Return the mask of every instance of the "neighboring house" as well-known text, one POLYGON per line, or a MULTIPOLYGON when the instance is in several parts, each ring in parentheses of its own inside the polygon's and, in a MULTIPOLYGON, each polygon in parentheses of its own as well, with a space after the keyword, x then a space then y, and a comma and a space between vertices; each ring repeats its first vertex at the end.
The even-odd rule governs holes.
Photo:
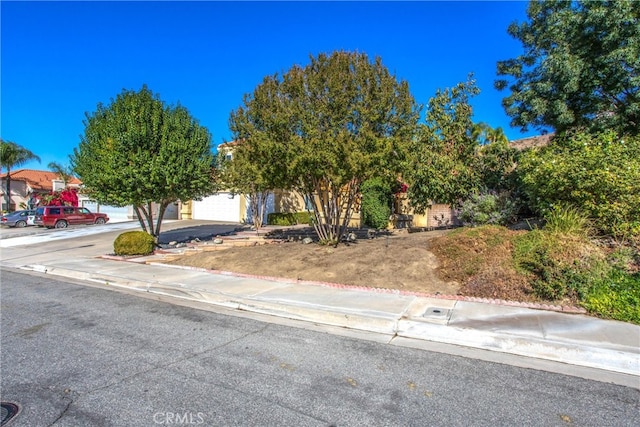
MULTIPOLYGON (((240 194, 235 195, 228 191, 221 191, 200 201, 193 200, 182 204, 182 218, 188 218, 239 223, 250 223, 249 204, 248 196, 240 194)), ((267 217, 269 213, 293 213, 306 211, 308 206, 303 197, 295 192, 278 189, 275 189, 268 197, 264 214, 263 223, 267 224, 267 217)), ((223 153, 228 160, 232 160, 233 148, 238 144, 238 140, 218 145, 217 149, 219 153, 223 153)), ((359 226, 359 217, 351 222, 350 226, 359 226)))
MULTIPOLYGON (((191 218, 196 219, 243 223, 250 221, 248 213, 248 202, 246 197, 242 195, 234 195, 227 191, 221 191, 200 201, 190 201, 182 203, 181 217, 185 219, 191 218)), ((415 214, 409 205, 406 193, 397 193, 395 197, 392 215, 390 219, 390 228, 398 228, 419 227, 430 228, 456 226, 462 224, 457 217, 457 211, 448 205, 435 203, 423 214, 415 214)), ((302 196, 292 191, 276 190, 269 196, 264 221, 266 225, 266 215, 271 212, 286 213, 292 213, 306 211, 309 205, 302 196)), ((534 147, 547 145, 554 134, 549 134, 509 141, 513 147, 519 150, 523 150, 534 147)), ((237 140, 218 145, 218 152, 224 153, 231 160, 233 153, 233 147, 237 145, 237 140)), ((359 227, 361 222, 361 213, 358 209, 348 226, 359 227)))
MULTIPOLYGON (((213 195, 208 196, 200 200, 187 201, 182 203, 181 214, 181 219, 191 219, 206 220, 237 223, 250 223, 250 216, 248 212, 248 198, 244 195, 238 194, 234 194, 228 191, 220 191, 213 195)), ((236 140, 231 142, 218 145, 218 152, 224 153, 231 160, 233 153, 233 147, 237 144, 236 140)), ((275 211, 274 201, 274 197, 272 194, 267 202, 267 207, 263 221, 266 225, 266 215, 275 211)))
MULTIPOLYGON (((13 210, 33 208, 37 202, 37 196, 64 189, 64 183, 56 172, 25 169, 20 169, 11 172, 10 178, 11 204, 13 210)), ((6 172, 0 176, 0 190, 2 198, 2 211, 7 210, 5 198, 6 186, 6 172)), ((73 178, 66 184, 72 188, 79 188, 82 183, 77 178, 73 178)))
MULTIPOLYGON (((38 202, 38 196, 61 190, 65 188, 64 182, 56 172, 26 169, 20 169, 11 172, 11 185, 10 183, 12 206, 13 210, 34 208, 38 202)), ((86 207, 93 212, 107 213, 111 222, 126 221, 136 218, 132 207, 116 207, 98 204, 81 193, 82 182, 75 177, 67 182, 67 187, 79 189, 78 206, 86 207)), ((4 196, 6 189, 6 172, 0 176, 0 195, 2 199, 2 211, 7 210, 4 196)), ((172 204, 165 214, 165 219, 178 219, 178 214, 177 204, 172 204)))

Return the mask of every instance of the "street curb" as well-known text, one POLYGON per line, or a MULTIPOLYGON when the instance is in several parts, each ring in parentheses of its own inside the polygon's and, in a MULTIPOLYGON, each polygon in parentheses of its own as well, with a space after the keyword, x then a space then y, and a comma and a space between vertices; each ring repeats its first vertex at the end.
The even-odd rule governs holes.
POLYGON ((392 336, 396 334, 398 321, 397 317, 387 313, 371 311, 363 314, 356 310, 342 309, 338 311, 328 306, 323 306, 301 302, 281 301, 275 302, 265 301, 258 298, 231 296, 218 292, 190 289, 178 286, 131 280, 121 277, 90 273, 69 269, 36 265, 24 265, 22 269, 95 283, 113 288, 120 288, 140 292, 161 295, 188 300, 206 303, 225 308, 263 314, 296 320, 383 334, 392 336))
MULTIPOLYGON (((415 311, 413 301, 400 315, 381 312, 352 310, 343 307, 337 310, 333 307, 298 301, 273 301, 249 297, 241 297, 218 292, 187 288, 183 285, 169 285, 156 282, 144 282, 121 277, 39 265, 25 265, 22 269, 91 282, 105 286, 205 303, 228 309, 257 313, 283 318, 389 335, 390 339, 398 337, 436 342, 536 358, 637 376, 640 374, 640 356, 635 352, 600 348, 578 342, 567 344, 562 342, 504 332, 500 333, 457 326, 418 316, 422 309, 415 311)), ((262 277, 223 272, 222 275, 270 280, 262 277)), ((439 296, 427 296, 441 301, 450 300, 450 307, 453 311, 457 301, 439 296)), ((181 269, 181 267, 152 262, 152 265, 181 269)), ((339 287, 344 289, 368 291, 365 287, 339 287)), ((297 283, 327 286, 322 282, 311 282, 301 281, 297 283)), ((191 270, 220 274, 211 270, 187 268, 191 270)), ((414 300, 417 306, 426 302, 414 300)), ((389 293, 373 288, 374 292, 389 293)), ((275 278, 277 282, 285 282, 280 278, 275 278)), ((295 282, 285 281, 290 284, 295 282)))
POLYGON ((475 302, 481 303, 551 311, 560 312, 570 314, 585 314, 588 312, 583 307, 568 306, 523 302, 495 299, 490 299, 457 295, 432 294, 421 292, 400 290, 388 288, 382 288, 342 284, 330 282, 294 279, 270 276, 264 276, 195 267, 170 264, 166 264, 158 261, 138 261, 121 257, 105 255, 100 258, 117 261, 138 262, 157 266, 203 272, 228 276, 264 280, 281 283, 288 283, 304 285, 321 286, 340 289, 359 290, 370 292, 382 293, 460 301, 475 302))
POLYGON ((431 341, 524 356, 621 373, 636 376, 640 376, 640 358, 639 354, 600 348, 595 346, 574 343, 568 345, 563 342, 505 333, 495 333, 490 331, 461 328, 449 325, 437 325, 411 319, 400 319, 398 323, 398 330, 397 335, 400 337, 431 341))

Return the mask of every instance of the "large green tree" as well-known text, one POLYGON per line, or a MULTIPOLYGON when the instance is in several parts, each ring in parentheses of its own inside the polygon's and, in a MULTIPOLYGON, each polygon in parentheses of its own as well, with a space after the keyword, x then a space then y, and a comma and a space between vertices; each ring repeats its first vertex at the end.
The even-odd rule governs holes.
POLYGON ((419 108, 410 93, 407 81, 398 81, 383 64, 380 58, 370 61, 366 54, 339 51, 310 58, 308 66, 294 66, 281 77, 277 75, 267 78, 256 90, 253 97, 245 98, 244 108, 247 119, 237 120, 233 136, 255 147, 256 152, 267 153, 265 159, 278 169, 283 186, 296 190, 312 204, 315 217, 315 229, 321 241, 338 244, 358 206, 360 183, 373 176, 396 176, 400 170, 400 162, 405 154, 419 118, 419 108), (255 93, 264 93, 264 100, 254 103, 249 101, 258 99, 255 93))
POLYGON ((469 102, 471 97, 480 92, 471 77, 468 81, 444 90, 438 90, 435 96, 429 100, 425 123, 421 124, 419 135, 411 141, 411 155, 408 159, 403 177, 409 186, 408 195, 411 204, 417 212, 424 212, 433 202, 449 204, 454 207, 463 199, 481 186, 481 177, 476 166, 477 162, 476 154, 478 146, 477 128, 472 121, 472 108, 469 102))
POLYGON ((495 81, 498 89, 508 89, 511 93, 502 101, 506 111, 511 118, 513 126, 543 128, 551 127, 559 132, 578 126, 593 130, 612 129, 621 134, 638 134, 640 129, 640 2, 633 0, 591 1, 545 1, 535 0, 530 2, 527 12, 529 21, 521 23, 513 22, 507 32, 522 43, 524 51, 519 57, 498 62, 498 75, 507 77, 495 81))
POLYGON ((11 169, 22 165, 33 160, 40 161, 39 157, 28 149, 19 145, 14 142, 0 139, 0 164, 1 168, 6 170, 5 185, 5 202, 8 211, 11 211, 11 169))
POLYGON ((109 105, 98 104, 96 112, 86 114, 84 135, 71 157, 72 168, 82 181, 91 197, 103 204, 117 206, 133 205, 143 230, 157 238, 160 233, 161 225, 166 208, 171 203, 201 198, 215 191, 212 169, 213 158, 210 133, 182 106, 168 106, 144 85, 140 91, 123 90, 109 105), (154 219, 154 204, 157 205, 157 215, 154 219))
POLYGON ((268 197, 276 189, 291 188, 288 172, 286 146, 292 134, 289 117, 289 107, 282 97, 281 85, 277 76, 268 76, 263 79, 262 84, 258 85, 251 94, 244 94, 243 105, 231 112, 229 119, 229 127, 236 139, 222 154, 220 165, 221 180, 226 188, 235 193, 244 194, 247 198, 252 222, 257 229, 261 227, 268 197))

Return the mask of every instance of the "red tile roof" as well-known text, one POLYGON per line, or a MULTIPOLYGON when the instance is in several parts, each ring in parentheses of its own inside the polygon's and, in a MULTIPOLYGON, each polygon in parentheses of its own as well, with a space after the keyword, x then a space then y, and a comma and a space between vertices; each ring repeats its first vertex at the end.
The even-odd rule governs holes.
MULTIPOLYGON (((25 181, 30 186, 32 190, 49 191, 53 189, 52 181, 61 179, 57 173, 50 171, 45 171, 26 169, 20 169, 15 171, 11 171, 11 181, 25 181)), ((67 184, 73 186, 78 186, 82 184, 80 180, 74 177, 67 184)), ((0 179, 4 179, 7 173, 3 173, 0 177, 0 179)))

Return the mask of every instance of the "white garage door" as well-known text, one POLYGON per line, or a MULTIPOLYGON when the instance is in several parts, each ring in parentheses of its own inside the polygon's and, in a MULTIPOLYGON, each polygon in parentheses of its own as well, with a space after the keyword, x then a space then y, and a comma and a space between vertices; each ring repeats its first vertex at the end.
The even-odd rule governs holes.
POLYGON ((241 205, 245 200, 244 196, 236 195, 232 197, 230 193, 222 193, 209 196, 200 201, 194 201, 192 207, 192 215, 193 219, 219 221, 237 223, 242 223, 244 218, 241 218, 241 205))
POLYGON ((129 206, 125 207, 118 207, 103 205, 99 205, 95 202, 86 200, 82 202, 82 206, 87 208, 92 212, 98 212, 107 214, 109 218, 109 223, 118 222, 130 221, 132 217, 132 210, 129 206))

